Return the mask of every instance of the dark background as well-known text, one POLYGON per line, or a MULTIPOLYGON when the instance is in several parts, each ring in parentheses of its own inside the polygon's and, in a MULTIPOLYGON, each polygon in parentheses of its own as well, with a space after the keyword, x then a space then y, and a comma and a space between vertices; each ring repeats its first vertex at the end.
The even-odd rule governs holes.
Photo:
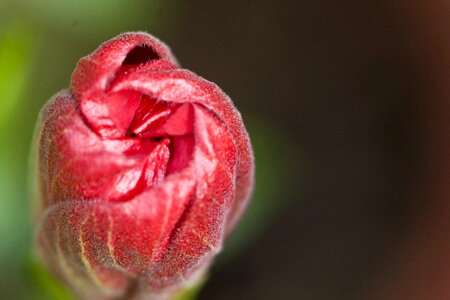
POLYGON ((180 59, 197 72, 220 83, 232 96, 244 114, 258 113, 268 121, 280 124, 291 140, 300 146, 301 151, 288 158, 293 164, 276 170, 275 177, 280 173, 289 173, 289 188, 274 197, 272 201, 288 198, 289 202, 262 236, 235 260, 214 275, 201 294, 201 299, 349 299, 359 295, 363 286, 369 282, 387 258, 393 241, 400 232, 411 205, 405 202, 405 193, 415 171, 414 121, 416 117, 414 87, 419 84, 411 51, 408 47, 402 22, 394 17, 387 1, 251 1, 206 3, 194 0, 187 8, 177 27, 178 38, 173 41, 173 47, 184 47, 180 59))
POLYGON ((425 148, 423 102, 426 81, 423 69, 426 62, 421 53, 422 41, 413 34, 406 1, 346 1, 324 0, 280 1, 130 1, 125 4, 85 1, 80 2, 24 1, 7 1, 0 5, 0 38, 10 31, 26 46, 18 52, 30 68, 24 67, 26 79, 17 91, 20 95, 1 128, 3 167, 0 183, 5 185, 0 227, 5 238, 0 252, 3 295, 22 295, 29 286, 26 263, 34 225, 28 223, 28 203, 26 192, 27 157, 35 119, 40 108, 53 93, 67 86, 77 60, 92 51, 102 42, 124 31, 143 30, 156 35, 170 45, 183 66, 216 83, 229 94, 242 114, 253 141, 256 159, 256 191, 252 204, 236 235, 214 266, 209 280, 198 299, 363 299, 398 254, 399 244, 422 206, 417 191, 423 176, 425 148))

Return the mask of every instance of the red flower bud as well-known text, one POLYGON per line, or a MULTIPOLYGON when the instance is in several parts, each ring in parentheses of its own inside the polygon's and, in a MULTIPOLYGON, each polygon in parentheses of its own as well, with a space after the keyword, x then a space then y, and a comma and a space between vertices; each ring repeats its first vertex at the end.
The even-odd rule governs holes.
POLYGON ((245 208, 253 183, 253 159, 249 139, 239 114, 228 97, 215 85, 187 70, 179 68, 168 47, 155 38, 145 33, 125 33, 103 44, 96 51, 80 60, 73 75, 71 89, 60 92, 42 110, 38 126, 37 137, 39 208, 37 214, 39 225, 37 234, 40 253, 52 270, 81 296, 88 299, 102 298, 139 297, 152 299, 166 295, 185 286, 203 273, 222 246, 223 240, 234 226, 245 208))

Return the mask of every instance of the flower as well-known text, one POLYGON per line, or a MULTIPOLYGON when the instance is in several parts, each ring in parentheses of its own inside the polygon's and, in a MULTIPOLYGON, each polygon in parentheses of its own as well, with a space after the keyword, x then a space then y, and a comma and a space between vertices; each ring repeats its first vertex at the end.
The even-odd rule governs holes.
POLYGON ((239 113, 230 100, 217 86, 187 70, 180 69, 169 48, 157 39, 145 33, 124 33, 101 45, 96 51, 80 60, 73 74, 71 88, 60 92, 49 101, 41 112, 36 135, 37 154, 36 193, 37 245, 40 253, 48 267, 81 297, 88 299, 144 298, 152 299, 166 296, 190 284, 205 272, 211 261, 221 248, 224 239, 235 226, 247 204, 253 183, 253 158, 250 142, 239 113))

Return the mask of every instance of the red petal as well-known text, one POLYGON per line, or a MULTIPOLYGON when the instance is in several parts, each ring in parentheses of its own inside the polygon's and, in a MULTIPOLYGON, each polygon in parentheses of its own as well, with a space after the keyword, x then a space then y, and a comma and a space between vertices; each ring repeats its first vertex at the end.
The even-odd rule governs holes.
POLYGON ((45 257, 55 272, 84 297, 91 299, 98 296, 122 297, 134 282, 139 284, 139 292, 153 294, 181 287, 185 278, 192 278, 203 272, 222 245, 224 237, 235 225, 246 205, 253 182, 253 159, 249 140, 239 114, 228 97, 215 85, 189 71, 179 69, 169 49, 157 39, 143 33, 127 33, 105 43, 92 54, 80 60, 72 79, 72 92, 62 92, 51 101, 41 114, 41 130, 38 137, 40 185, 42 201, 41 220, 38 238, 45 257))

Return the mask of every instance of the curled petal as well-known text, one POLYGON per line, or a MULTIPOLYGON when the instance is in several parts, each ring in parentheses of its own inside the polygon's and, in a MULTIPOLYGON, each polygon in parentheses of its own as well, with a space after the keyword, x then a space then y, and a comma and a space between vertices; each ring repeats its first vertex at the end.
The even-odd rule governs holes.
POLYGON ((71 88, 56 95, 41 112, 37 133, 37 191, 38 248, 49 267, 79 295, 86 299, 138 298, 144 296, 163 298, 189 284, 206 270, 245 209, 253 184, 253 158, 250 142, 239 113, 230 100, 216 85, 186 70, 180 69, 169 49, 157 39, 145 33, 126 33, 100 46, 95 52, 81 59, 73 75, 71 88))

